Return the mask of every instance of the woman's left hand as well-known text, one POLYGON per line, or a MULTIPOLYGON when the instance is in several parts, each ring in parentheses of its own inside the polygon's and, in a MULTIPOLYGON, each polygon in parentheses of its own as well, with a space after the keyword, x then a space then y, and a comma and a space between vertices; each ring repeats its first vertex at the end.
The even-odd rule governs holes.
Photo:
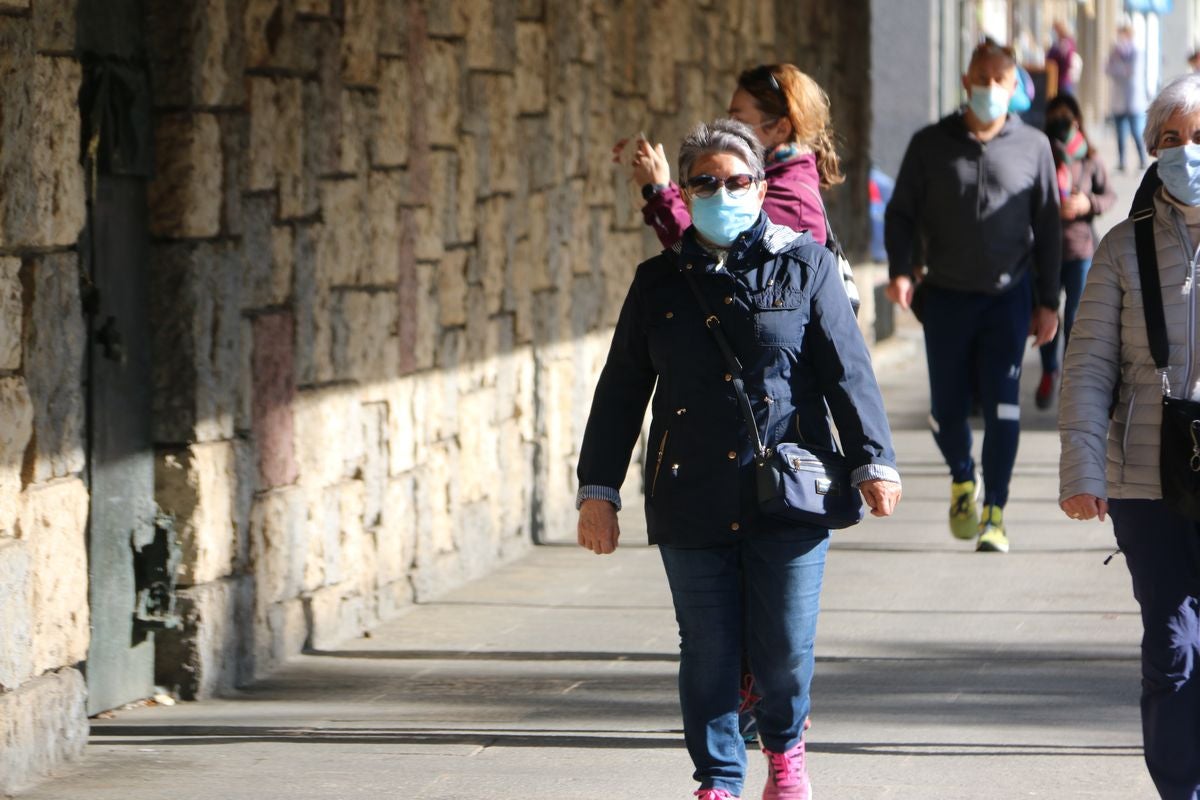
POLYGON ((870 509, 873 516, 880 517, 886 517, 892 514, 902 495, 901 484, 891 481, 877 479, 862 482, 859 487, 865 502, 870 509))

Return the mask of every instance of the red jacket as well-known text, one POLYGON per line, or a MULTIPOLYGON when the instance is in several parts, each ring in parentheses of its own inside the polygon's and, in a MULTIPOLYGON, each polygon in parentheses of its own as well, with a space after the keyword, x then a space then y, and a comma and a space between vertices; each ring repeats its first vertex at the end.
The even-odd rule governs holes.
MULTIPOLYGON (((790 160, 774 163, 766 167, 767 190, 763 208, 771 222, 799 231, 809 230, 816 243, 824 244, 826 240, 826 222, 819 199, 819 180, 814 153, 808 153, 790 160)), ((677 184, 671 183, 668 187, 652 197, 641 210, 646 223, 652 226, 664 247, 672 247, 692 223, 677 184)))

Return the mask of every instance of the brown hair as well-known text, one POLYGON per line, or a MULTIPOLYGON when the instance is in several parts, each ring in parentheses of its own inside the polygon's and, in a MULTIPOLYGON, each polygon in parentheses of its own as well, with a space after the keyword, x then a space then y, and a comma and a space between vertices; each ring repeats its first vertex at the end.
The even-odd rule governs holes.
POLYGON ((1002 45, 990 37, 985 37, 973 50, 969 62, 969 68, 981 60, 994 58, 1002 61, 1007 69, 1016 67, 1016 56, 1013 48, 1002 45))
POLYGON ((793 141, 810 147, 815 153, 821 188, 827 188, 845 181, 834 144, 834 136, 830 118, 830 102, 827 94, 814 80, 792 64, 768 64, 745 70, 738 78, 738 86, 753 97, 758 108, 767 116, 781 119, 786 118, 791 124, 793 131, 793 141))

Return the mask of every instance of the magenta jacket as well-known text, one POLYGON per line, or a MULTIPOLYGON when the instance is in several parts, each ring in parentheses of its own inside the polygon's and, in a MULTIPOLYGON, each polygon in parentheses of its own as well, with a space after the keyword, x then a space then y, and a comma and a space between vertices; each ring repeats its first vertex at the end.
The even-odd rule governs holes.
MULTIPOLYGON (((808 230, 817 243, 824 244, 826 240, 826 222, 819 199, 819 178, 814 154, 808 153, 787 161, 777 162, 766 167, 767 190, 763 208, 771 222, 799 231, 808 230)), ((669 248, 682 238, 684 231, 691 226, 691 220, 677 185, 672 182, 668 187, 652 197, 642 209, 645 222, 652 227, 663 246, 669 248)))

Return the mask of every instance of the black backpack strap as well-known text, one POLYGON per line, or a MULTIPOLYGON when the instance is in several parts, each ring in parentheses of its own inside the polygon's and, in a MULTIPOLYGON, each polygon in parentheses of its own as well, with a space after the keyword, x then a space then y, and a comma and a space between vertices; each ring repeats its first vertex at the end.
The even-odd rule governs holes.
POLYGON ((1157 164, 1152 164, 1146 173, 1135 195, 1131 210, 1130 218, 1134 222, 1135 242, 1147 334, 1153 359, 1160 372, 1167 370, 1169 353, 1154 231, 1155 212, 1154 197, 1161 182, 1157 174, 1157 164))

